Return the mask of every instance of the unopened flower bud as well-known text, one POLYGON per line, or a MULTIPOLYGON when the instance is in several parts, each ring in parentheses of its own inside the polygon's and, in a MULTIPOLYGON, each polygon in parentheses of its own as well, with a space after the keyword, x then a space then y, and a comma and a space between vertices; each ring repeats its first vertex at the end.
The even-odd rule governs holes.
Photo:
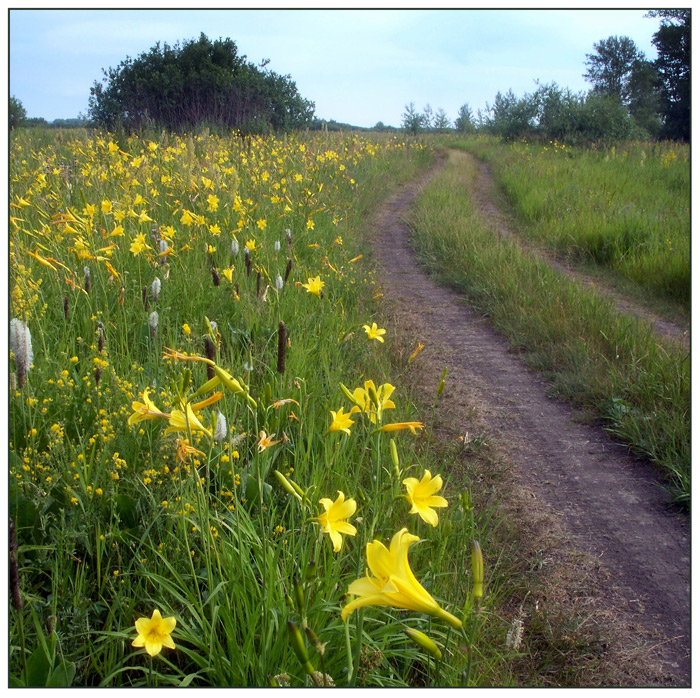
POLYGON ((437 660, 441 659, 442 654, 436 643, 424 633, 415 629, 407 627, 403 627, 403 632, 407 635, 419 646, 425 650, 430 656, 437 660))
POLYGON ((472 595, 474 599, 481 599, 483 595, 484 569, 483 556, 479 543, 475 540, 472 544, 472 551, 471 556, 473 583, 473 588, 472 595))
POLYGON ((400 478, 400 466, 399 459, 395 442, 393 438, 389 442, 391 458, 394 468, 394 474, 397 479, 400 478))
POLYGON ((290 620, 287 623, 288 634, 291 646, 299 661, 305 671, 310 675, 314 670, 314 669, 309 660, 308 654, 305 646, 303 636, 294 622, 290 620))

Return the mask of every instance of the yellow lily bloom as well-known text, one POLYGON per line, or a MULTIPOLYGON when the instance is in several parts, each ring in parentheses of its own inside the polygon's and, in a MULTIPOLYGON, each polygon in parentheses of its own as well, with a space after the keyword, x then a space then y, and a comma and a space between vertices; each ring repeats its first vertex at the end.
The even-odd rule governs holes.
POLYGON ((395 408, 395 405, 390 398, 396 387, 386 383, 377 388, 372 380, 365 381, 364 388, 357 388, 351 393, 345 393, 350 400, 356 404, 351 408, 350 414, 357 412, 365 412, 369 414, 370 421, 375 424, 377 420, 381 421, 382 414, 385 409, 395 408))
POLYGON ((328 429, 328 433, 338 431, 342 431, 349 435, 350 435, 350 426, 355 423, 350 419, 350 414, 344 414, 342 406, 338 412, 330 410, 332 417, 332 423, 328 429))
POLYGON ((382 335, 386 334, 386 329, 379 329, 375 321, 371 327, 368 325, 363 325, 363 328, 367 334, 369 340, 375 339, 380 342, 384 344, 384 339, 382 335))
POLYGON ((306 284, 302 283, 301 286, 305 288, 308 292, 320 298, 321 290, 325 284, 320 278, 320 276, 313 278, 309 277, 306 284))
POLYGON ((430 471, 426 470, 421 481, 413 477, 403 480, 403 484, 406 486, 407 492, 406 498, 412 506, 409 512, 411 514, 417 513, 425 522, 435 527, 438 525, 438 514, 430 507, 447 507, 448 503, 446 499, 435 494, 442 488, 443 482, 440 474, 432 478, 430 471))
POLYGON ((328 498, 323 498, 318 502, 324 507, 325 511, 317 517, 316 521, 322 526, 322 531, 329 534, 333 546, 334 552, 339 552, 342 547, 342 534, 355 536, 357 532, 356 528, 345 520, 354 514, 356 510, 356 501, 350 497, 346 502, 343 491, 338 491, 338 497, 334 502, 328 498))
POLYGON ((158 609, 155 609, 150 619, 143 617, 138 619, 135 623, 135 627, 138 634, 137 638, 132 642, 132 646, 138 648, 145 647, 147 653, 152 657, 158 655, 164 646, 175 650, 175 645, 170 635, 176 626, 176 621, 175 616, 163 619, 158 609))
POLYGON ((144 420, 149 419, 161 418, 170 419, 171 415, 161 411, 148 397, 149 389, 145 387, 143 394, 143 403, 136 401, 132 402, 132 408, 135 412, 128 418, 128 424, 132 425, 144 420))
POLYGON ((346 620, 348 615, 357 608, 374 605, 387 606, 424 613, 443 619, 455 629, 461 629, 462 623, 458 618, 441 608, 433 598, 420 584, 409 567, 408 550, 411 544, 419 540, 417 536, 411 534, 404 527, 394 535, 388 549, 379 541, 375 540, 367 545, 367 561, 369 569, 365 577, 352 582, 347 593, 357 596, 341 610, 341 619, 346 620))
POLYGON ((195 415, 191 404, 187 404, 186 413, 181 410, 174 410, 170 416, 169 422, 170 426, 165 431, 166 434, 174 432, 184 431, 188 431, 188 424, 190 432, 201 431, 211 438, 211 431, 202 425, 195 415))

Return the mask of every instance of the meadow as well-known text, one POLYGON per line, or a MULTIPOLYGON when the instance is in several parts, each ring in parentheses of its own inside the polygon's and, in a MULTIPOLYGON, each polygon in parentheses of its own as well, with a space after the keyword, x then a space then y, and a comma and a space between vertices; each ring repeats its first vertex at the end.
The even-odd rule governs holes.
POLYGON ((558 142, 501 144, 495 139, 483 138, 461 143, 465 148, 490 164, 499 183, 523 226, 523 231, 530 240, 554 250, 567 260, 606 273, 608 278, 615 278, 636 288, 637 293, 651 302, 657 301, 687 320, 690 301, 690 153, 687 145, 670 142, 625 143, 605 148, 575 148, 558 142))
MULTIPOLYGON (((418 412, 409 387, 394 379, 396 350, 376 322, 382 295, 355 231, 391 188, 426 166, 433 154, 419 142, 346 136, 244 138, 209 135, 130 137, 80 131, 17 131, 11 140, 9 484, 11 539, 10 681, 13 686, 341 686, 474 685, 503 657, 506 626, 492 619, 502 636, 490 661, 476 651, 483 621, 490 616, 481 546, 487 544, 465 482, 441 475, 444 463, 431 447, 429 431, 446 380, 435 386, 433 411, 418 412)), ((422 346, 402 347, 404 375, 422 346)))

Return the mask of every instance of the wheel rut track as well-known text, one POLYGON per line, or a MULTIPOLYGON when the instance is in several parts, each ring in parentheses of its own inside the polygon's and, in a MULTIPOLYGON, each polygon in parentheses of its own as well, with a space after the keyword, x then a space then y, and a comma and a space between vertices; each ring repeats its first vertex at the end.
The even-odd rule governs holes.
MULTIPOLYGON (((424 360, 448 366, 449 392, 468 386, 469 397, 454 401, 463 411, 475 394, 488 413, 489 432, 506 453, 522 486, 560 523, 574 549, 595 556, 609 572, 617 601, 614 611, 628 627, 644 627, 647 637, 636 641, 649 647, 649 659, 656 663, 654 685, 690 686, 690 553, 688 516, 674 510, 653 466, 630 456, 627 449, 613 442, 602 429, 575 422, 575 411, 568 405, 548 397, 546 384, 510 350, 507 341, 493 330, 487 320, 470 308, 459 294, 436 283, 422 271, 409 244, 410 230, 405 220, 410 204, 423 186, 436 174, 440 165, 416 181, 405 186, 387 202, 377 217, 373 245, 382 273, 384 294, 397 322, 425 342, 424 360)), ((634 644, 633 630, 627 640, 634 644)))

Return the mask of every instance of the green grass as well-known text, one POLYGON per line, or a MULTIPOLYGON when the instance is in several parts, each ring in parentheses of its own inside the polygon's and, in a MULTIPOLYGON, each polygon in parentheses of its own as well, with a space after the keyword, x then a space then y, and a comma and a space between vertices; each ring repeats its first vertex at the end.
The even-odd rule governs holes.
MULTIPOLYGON (((113 142, 111 134, 33 132, 13 133, 10 175, 12 210, 10 261, 11 313, 31 330, 34 358, 25 385, 11 391, 9 430, 10 513, 17 527, 19 580, 23 609, 11 609, 9 666, 12 684, 95 686, 266 686, 271 676, 295 686, 314 685, 289 641, 288 622, 314 630, 325 650, 304 639, 311 664, 340 686, 479 685, 511 682, 510 664, 501 646, 505 630, 497 611, 507 571, 491 547, 490 512, 459 504, 469 482, 446 472, 442 490, 449 503, 435 529, 408 512, 403 479, 442 472, 444 453, 418 432, 379 433, 367 414, 354 414, 351 435, 328 431, 332 411, 353 407, 339 387, 392 383, 395 408, 384 412, 384 421, 418 421, 431 422, 430 408, 413 403, 410 381, 395 382, 394 346, 369 341, 362 327, 379 318, 378 281, 362 253, 360 231, 389 190, 427 166, 432 154, 420 144, 330 136, 249 139, 159 134, 113 142), (366 545, 376 538, 386 544, 404 526, 422 539, 410 549, 410 564, 419 580, 439 604, 464 620, 464 634, 425 614, 372 605, 340 620, 348 585, 366 573, 366 545), (169 421, 160 417, 127 423, 146 387, 158 409, 170 413, 207 381, 206 367, 198 362, 164 360, 165 347, 203 357, 206 337, 213 343, 215 362, 245 384, 256 406, 220 385, 222 400, 202 409, 200 419, 213 433, 219 411, 229 427, 221 440, 198 433, 165 434, 169 421), (350 522, 358 529, 337 554, 314 519, 321 513, 320 498, 336 498, 339 489, 358 503, 350 522), (175 647, 152 659, 133 646, 136 618, 150 616, 154 608, 176 618, 175 647), (470 543, 477 536, 486 555, 487 593, 478 615, 471 601, 470 543), (406 625, 427 632, 443 649, 438 663, 401 631, 406 625), (285 372, 278 373, 278 327, 282 320, 288 333, 285 372), (324 282, 322 298, 307 292, 303 285, 318 275, 324 282), (301 500, 282 487, 275 470, 301 488, 301 500), (178 455, 176 438, 188 440, 200 453, 178 455), (255 239, 249 274, 244 263, 243 244, 255 239), (285 276, 289 258, 293 267, 281 291, 274 286, 278 275, 285 276), (170 256, 160 257, 158 237, 167 239, 170 256), (479 649, 468 658, 460 648, 469 640, 479 649), (260 449, 262 430, 277 443, 260 449), (155 277, 162 283, 157 299, 151 290, 155 277), (398 463, 392 462, 391 437, 397 448, 398 463), (147 249, 133 246, 141 233, 147 249)), ((18 372, 17 356, 8 370, 18 372)))
POLYGON ((690 167, 688 146, 670 143, 636 143, 601 149, 572 148, 555 142, 544 145, 517 143, 508 146, 493 139, 474 139, 454 144, 489 162, 497 181, 504 191, 529 238, 558 252, 572 262, 593 263, 637 285, 647 297, 664 299, 675 304, 687 314, 690 302, 690 167))
POLYGON ((528 362, 541 370, 552 383, 555 393, 595 412, 608 430, 637 452, 659 465, 680 502, 690 502, 690 405, 689 356, 681 350, 661 345, 646 325, 616 313, 611 303, 521 250, 516 241, 502 239, 486 227, 466 192, 470 191, 475 173, 475 160, 454 150, 446 167, 421 195, 411 216, 415 243, 425 265, 445 282, 458 288, 483 312, 489 315, 498 329, 509 338, 514 347, 525 351, 528 362))

